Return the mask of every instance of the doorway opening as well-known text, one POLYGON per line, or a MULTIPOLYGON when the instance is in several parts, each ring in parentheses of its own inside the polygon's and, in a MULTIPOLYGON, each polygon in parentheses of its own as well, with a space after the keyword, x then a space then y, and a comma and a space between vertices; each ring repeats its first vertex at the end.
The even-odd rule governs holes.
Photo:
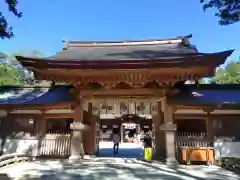
POLYGON ((136 143, 137 141, 138 134, 141 132, 139 132, 140 126, 139 124, 131 123, 123 123, 121 126, 121 138, 122 142, 127 142, 136 143))
POLYGON ((126 157, 141 158, 143 155, 142 147, 143 149, 142 142, 143 138, 146 132, 148 132, 152 130, 152 119, 134 114, 125 114, 119 117, 115 117, 114 119, 101 119, 100 121, 101 135, 100 134, 101 140, 99 144, 99 151, 98 156, 105 157, 112 157, 113 155, 113 143, 112 138, 111 138, 114 133, 116 133, 121 136, 120 137, 121 142, 119 145, 119 153, 116 157, 126 157))

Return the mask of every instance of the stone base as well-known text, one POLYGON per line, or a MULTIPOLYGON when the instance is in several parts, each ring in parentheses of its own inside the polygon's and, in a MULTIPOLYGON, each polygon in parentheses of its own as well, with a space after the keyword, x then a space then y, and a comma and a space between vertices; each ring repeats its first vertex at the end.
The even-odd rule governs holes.
POLYGON ((83 159, 88 160, 92 159, 96 157, 95 155, 85 155, 84 154, 83 159))
POLYGON ((69 158, 69 160, 78 160, 82 159, 81 155, 71 155, 69 158))
POLYGON ((177 160, 175 159, 177 158, 166 158, 165 160, 165 164, 169 166, 175 166, 179 165, 177 160))

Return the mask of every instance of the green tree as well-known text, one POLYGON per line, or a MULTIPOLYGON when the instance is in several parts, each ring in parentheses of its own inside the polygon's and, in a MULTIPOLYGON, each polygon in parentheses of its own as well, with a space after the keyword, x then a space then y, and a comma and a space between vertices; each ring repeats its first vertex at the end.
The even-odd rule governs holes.
POLYGON ((0 85, 19 85, 24 84, 26 83, 26 79, 23 73, 20 72, 20 71, 9 64, 7 63, 0 63, 0 85))
POLYGON ((0 85, 10 85, 27 84, 31 84, 35 83, 35 79, 33 73, 30 71, 29 71, 20 64, 15 57, 16 56, 22 56, 39 57, 43 56, 43 52, 42 54, 41 51, 37 50, 32 50, 28 51, 21 51, 13 53, 9 55, 3 54, 2 52, 3 55, 0 54, 0 59, 2 56, 2 59, 6 59, 6 63, 1 63, 0 70, 0 85))
POLYGON ((205 80, 204 78, 199 80, 199 84, 207 84, 206 78, 205 80))
POLYGON ((7 58, 7 55, 1 52, 0 53, 0 59, 4 59, 7 58))
POLYGON ((217 69, 215 77, 214 76, 211 80, 212 83, 221 84, 240 84, 240 61, 231 61, 231 62, 227 64, 225 68, 219 68, 217 69))
POLYGON ((12 64, 8 63, 8 55, 4 54, 5 53, 0 52, 0 59, 3 61, 0 64, 0 85, 14 85, 23 84, 25 83, 25 79, 24 74, 20 72, 17 68, 15 68, 12 64))
POLYGON ((200 1, 203 5, 203 7, 204 11, 208 9, 212 9, 213 8, 217 10, 218 11, 214 14, 219 18, 219 24, 222 25, 227 25, 235 23, 240 21, 240 0, 200 0, 200 1))

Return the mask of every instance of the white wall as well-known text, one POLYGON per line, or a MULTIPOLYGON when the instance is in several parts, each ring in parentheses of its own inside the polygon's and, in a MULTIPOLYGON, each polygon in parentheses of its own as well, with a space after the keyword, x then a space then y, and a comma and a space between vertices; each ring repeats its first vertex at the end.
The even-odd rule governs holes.
MULTIPOLYGON (((36 139, 25 140, 23 139, 6 139, 6 141, 3 148, 3 154, 7 154, 18 153, 28 154, 33 156, 37 156, 38 140, 36 139)), ((2 143, 2 139, 0 139, 0 143, 2 143)))
POLYGON ((221 157, 235 157, 240 158, 240 142, 233 142, 220 139, 219 139, 214 142, 215 154, 215 158, 216 160, 220 160, 221 157))

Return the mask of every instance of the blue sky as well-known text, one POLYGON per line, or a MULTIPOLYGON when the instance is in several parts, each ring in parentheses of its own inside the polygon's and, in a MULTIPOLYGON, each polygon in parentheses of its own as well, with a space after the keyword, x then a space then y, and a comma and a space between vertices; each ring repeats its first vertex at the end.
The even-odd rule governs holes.
POLYGON ((7 12, 7 6, 0 0, 0 11, 4 10, 5 15, 14 29, 15 37, 10 40, 0 40, 0 51, 8 53, 26 50, 33 50, 37 49, 43 52, 46 56, 54 54, 62 48, 62 39, 69 40, 123 40, 153 38, 165 38, 193 34, 191 42, 197 46, 200 52, 215 52, 230 49, 236 49, 230 60, 238 60, 240 55, 240 23, 224 27, 218 25, 217 19, 214 15, 214 9, 204 13, 198 0, 171 0, 166 1, 154 0, 142 1, 144 0, 122 0, 118 1, 110 0, 58 0, 31 0, 20 1, 18 8, 24 13, 22 19, 17 19, 11 14, 7 12))

